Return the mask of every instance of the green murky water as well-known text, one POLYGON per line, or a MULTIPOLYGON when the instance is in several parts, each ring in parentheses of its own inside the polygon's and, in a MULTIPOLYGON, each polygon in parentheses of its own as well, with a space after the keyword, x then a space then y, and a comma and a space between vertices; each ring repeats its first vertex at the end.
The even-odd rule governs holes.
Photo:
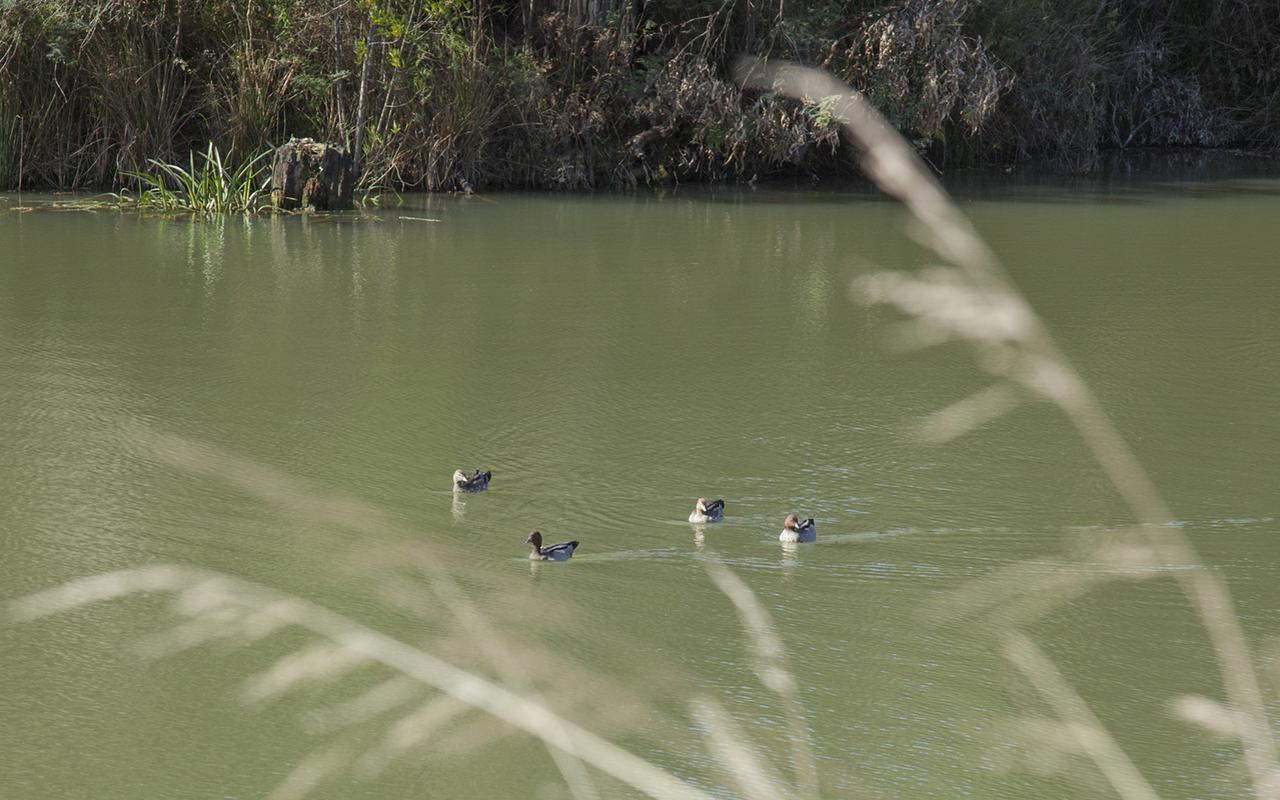
MULTIPOLYGON (((1018 561, 1064 551, 1078 535, 1105 536, 1131 519, 1062 417, 1034 403, 942 448, 914 445, 912 425, 986 383, 959 347, 893 356, 883 347, 893 319, 850 302, 849 280, 875 266, 914 268, 928 259, 904 234, 901 209, 861 192, 695 191, 668 197, 495 196, 421 199, 369 218, 191 222, 102 213, 10 212, 17 198, 0 201, 0 594, 10 599, 92 573, 158 563, 195 564, 294 592, 457 662, 498 674, 408 562, 308 499, 292 510, 253 493, 271 482, 251 470, 276 469, 318 496, 354 497, 387 515, 355 510, 356 521, 402 526, 519 651, 497 662, 541 688, 551 705, 692 783, 733 797, 687 708, 693 696, 718 700, 766 760, 790 776, 784 706, 756 679, 735 610, 708 580, 698 555, 717 554, 773 614, 798 682, 824 792, 828 797, 1095 797, 1108 791, 1085 762, 1008 735, 1010 719, 1050 712, 1004 660, 986 624, 933 617, 959 587, 1018 561), (177 466, 154 435, 171 433, 240 458, 227 479, 177 466), (531 528, 583 542, 572 563, 531 569, 523 540, 531 528), (775 536, 790 510, 818 519, 819 543, 784 552, 775 536), (455 466, 493 469, 490 492, 456 501, 446 488, 455 466), (728 521, 699 532, 683 521, 697 495, 727 498, 728 521)), ((1280 181, 1190 181, 1079 187, 1017 183, 961 189, 961 201, 1127 436, 1205 558, 1223 571, 1264 668, 1280 602, 1280 262, 1280 181)), ((245 648, 214 644, 151 661, 135 646, 174 624, 165 599, 152 597, 105 604, 0 632, 0 796, 16 798, 259 798, 274 789, 308 754, 340 742, 353 754, 409 747, 380 772, 372 755, 316 786, 315 797, 569 797, 564 782, 540 745, 471 713, 445 713, 432 724, 395 726, 431 693, 360 724, 328 730, 313 712, 350 700, 391 675, 373 666, 298 688, 267 706, 240 702, 245 681, 311 640, 292 629, 245 648)), ((1032 625, 1031 631, 1163 796, 1232 798, 1244 792, 1235 749, 1174 720, 1168 703, 1182 694, 1222 695, 1204 635, 1170 580, 1109 584, 1032 625)), ((601 798, 634 795, 596 775, 601 798)))

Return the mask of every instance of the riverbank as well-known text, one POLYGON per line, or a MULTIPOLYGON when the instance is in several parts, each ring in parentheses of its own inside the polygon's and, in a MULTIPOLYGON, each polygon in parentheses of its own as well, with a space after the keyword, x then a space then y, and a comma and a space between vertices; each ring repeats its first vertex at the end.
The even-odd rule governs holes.
MULTIPOLYGON (((1081 198, 1114 200, 1158 193, 1173 197, 1251 194, 1280 194, 1274 183, 1280 176, 1280 153, 1223 148, 1146 148, 1122 151, 1103 151, 1095 168, 1087 172, 1065 172, 1046 162, 1030 162, 1004 166, 955 167, 938 176, 948 193, 960 203, 1018 196, 1030 202, 1076 202, 1081 198)), ((625 194, 637 199, 704 201, 732 203, 790 202, 799 197, 840 202, 884 199, 883 193, 862 175, 830 176, 820 180, 794 175, 775 176, 750 183, 684 183, 677 185, 642 186, 625 194)), ((0 213, 131 210, 139 207, 111 194, 89 190, 53 190, 0 191, 0 213)), ((438 207, 463 193, 413 191, 360 197, 354 219, 378 223, 394 220, 441 222, 433 216, 438 207)), ((549 202, 577 193, 534 188, 530 189, 475 193, 476 199, 487 202, 496 198, 541 198, 549 202)), ((321 214, 329 222, 342 215, 321 214)), ((163 209, 141 209, 166 214, 163 209)))
POLYGON ((282 0, 245 5, 158 0, 76 0, 58 5, 9 4, 0 18, 0 188, 113 188, 150 158, 176 162, 211 142, 234 160, 297 134, 347 144, 364 160, 364 187, 440 190, 518 188, 594 189, 695 182, 746 182, 780 176, 824 181, 850 173, 835 126, 819 98, 800 104, 769 94, 742 93, 725 76, 733 54, 752 51, 823 65, 865 92, 938 169, 1039 160, 1076 173, 1097 170, 1107 150, 1158 146, 1272 148, 1279 142, 1280 76, 1266 69, 1280 47, 1280 14, 1265 2, 1168 3, 1138 0, 1098 4, 930 0, 818 2, 767 8, 749 3, 599 2, 439 3, 282 0))

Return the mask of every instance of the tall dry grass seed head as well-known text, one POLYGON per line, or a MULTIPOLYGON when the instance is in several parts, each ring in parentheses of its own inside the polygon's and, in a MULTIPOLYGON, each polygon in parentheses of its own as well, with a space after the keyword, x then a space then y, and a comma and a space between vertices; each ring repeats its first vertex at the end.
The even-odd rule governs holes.
MULTIPOLYGON (((644 696, 578 667, 544 648, 523 643, 506 631, 531 624, 526 615, 507 622, 479 612, 457 578, 484 584, 485 577, 465 573, 465 561, 440 543, 424 544, 424 535, 358 499, 317 493, 290 476, 206 445, 134 426, 130 437, 145 455, 184 472, 227 484, 307 524, 312 537, 327 529, 356 536, 362 556, 343 559, 376 585, 379 600, 445 632, 422 643, 392 636, 303 597, 216 571, 176 564, 147 566, 91 576, 10 603, 9 612, 17 620, 33 620, 139 594, 166 595, 175 622, 170 628, 143 636, 136 646, 140 653, 158 659, 214 643, 246 648, 272 640, 305 641, 240 683, 241 702, 269 703, 308 687, 350 691, 352 675, 363 688, 303 712, 302 725, 323 740, 271 793, 272 800, 292 800, 306 795, 318 782, 340 776, 368 778, 427 750, 473 750, 519 732, 542 743, 575 800, 604 797, 601 775, 658 800, 709 800, 716 795, 672 774, 573 721, 570 716, 589 718, 597 729, 631 733, 656 717, 644 696)), ((707 563, 708 575, 739 611, 761 683, 783 699, 791 730, 794 783, 778 774, 757 746, 712 696, 687 697, 689 713, 703 745, 728 782, 746 798, 818 797, 816 764, 781 641, 767 613, 748 587, 721 564, 707 563)), ((682 737, 690 723, 663 719, 664 738, 682 737)))
POLYGON ((913 216, 916 237, 944 264, 913 275, 882 273, 860 278, 852 288, 866 305, 890 305, 908 320, 896 340, 913 348, 956 341, 971 346, 978 367, 997 377, 998 383, 933 415, 924 426, 924 438, 944 442, 1001 417, 1027 395, 1052 403, 1067 417, 1114 488, 1132 510, 1136 526, 1054 562, 1014 566, 955 596, 961 609, 991 608, 989 617, 1003 653, 1041 697, 1075 753, 1088 759, 1119 796, 1143 800, 1156 796, 1150 783, 1054 664, 1022 629, 1028 619, 1075 599, 1095 586, 1117 579, 1165 578, 1173 581, 1196 614, 1213 653, 1226 702, 1218 706, 1181 698, 1172 703, 1181 718, 1219 734, 1228 731, 1238 746, 1252 793, 1258 798, 1280 798, 1278 747, 1260 676, 1224 581, 1200 559, 1183 531, 1176 525, 1162 497, 1088 386, 1062 354, 988 246, 909 147, 862 95, 823 71, 745 56, 735 66, 736 77, 747 88, 808 100, 826 99, 859 152, 864 169, 882 190, 901 200, 913 216), (1091 560, 1106 565, 1100 570, 1079 569, 1091 560))

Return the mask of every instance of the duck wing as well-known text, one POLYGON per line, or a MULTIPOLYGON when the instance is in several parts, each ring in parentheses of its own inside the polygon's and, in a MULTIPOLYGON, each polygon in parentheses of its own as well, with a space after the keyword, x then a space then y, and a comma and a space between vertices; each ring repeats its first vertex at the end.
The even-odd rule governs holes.
POLYGON ((572 555, 579 545, 579 541, 569 541, 547 546, 541 547, 541 554, 546 557, 553 559, 560 558, 566 558, 572 555))
POLYGON ((725 503, 723 499, 717 499, 706 504, 706 514, 711 515, 719 513, 723 513, 725 507, 725 503))

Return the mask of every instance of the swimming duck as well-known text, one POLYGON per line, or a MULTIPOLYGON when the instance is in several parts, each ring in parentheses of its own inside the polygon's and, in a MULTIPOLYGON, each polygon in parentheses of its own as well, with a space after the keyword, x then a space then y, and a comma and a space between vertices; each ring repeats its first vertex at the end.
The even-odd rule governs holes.
POLYGON ((555 561, 564 561, 570 559, 580 542, 576 541, 568 541, 544 547, 542 545, 542 534, 535 529, 525 541, 532 545, 533 549, 529 556, 530 560, 555 561))
POLYGON ((453 487, 455 491, 470 492, 477 492, 486 490, 492 473, 488 471, 482 473, 477 469, 469 477, 462 469, 456 469, 453 475, 453 487))
POLYGON ((698 498, 693 511, 688 518, 690 523, 700 524, 710 522, 717 522, 723 520, 724 508, 724 502, 721 498, 708 503, 705 498, 698 498))
POLYGON ((784 528, 778 537, 781 542, 816 542, 816 525, 812 517, 801 522, 794 513, 787 515, 784 522, 784 528))

